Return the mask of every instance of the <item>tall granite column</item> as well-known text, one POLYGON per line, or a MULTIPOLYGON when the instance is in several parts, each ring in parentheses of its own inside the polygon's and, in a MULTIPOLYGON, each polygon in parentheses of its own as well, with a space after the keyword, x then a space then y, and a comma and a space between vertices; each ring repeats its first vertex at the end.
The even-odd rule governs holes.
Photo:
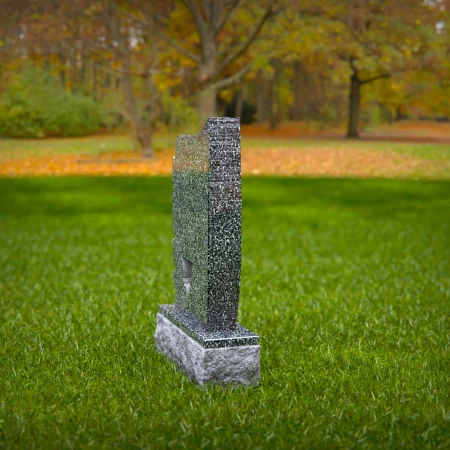
POLYGON ((156 348, 174 362, 190 377, 200 384, 209 382, 226 383, 258 384, 260 371, 259 360, 260 347, 256 335, 237 323, 241 265, 242 207, 241 192, 240 141, 239 119, 225 118, 209 118, 201 135, 178 137, 173 166, 173 226, 174 230, 173 251, 175 270, 173 275, 177 302, 173 305, 160 305, 155 336, 156 348))

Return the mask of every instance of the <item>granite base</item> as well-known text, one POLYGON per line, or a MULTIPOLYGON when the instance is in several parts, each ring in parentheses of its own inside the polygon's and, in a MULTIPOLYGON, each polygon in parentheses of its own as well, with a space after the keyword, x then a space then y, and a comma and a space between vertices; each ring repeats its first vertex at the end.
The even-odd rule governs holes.
POLYGON ((165 316, 158 312, 157 317, 157 326, 155 334, 156 349, 179 367, 183 372, 197 383, 201 385, 209 383, 218 384, 229 384, 258 385, 260 376, 260 345, 237 345, 226 347, 207 348, 192 338, 165 316))

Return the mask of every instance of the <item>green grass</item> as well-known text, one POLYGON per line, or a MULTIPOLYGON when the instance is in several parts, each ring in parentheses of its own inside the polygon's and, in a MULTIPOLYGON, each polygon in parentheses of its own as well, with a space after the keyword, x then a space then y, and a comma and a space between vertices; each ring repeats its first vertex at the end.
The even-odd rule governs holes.
POLYGON ((450 161, 450 144, 432 143, 417 143, 389 141, 372 141, 365 139, 358 140, 338 139, 290 139, 270 138, 266 139, 258 138, 247 138, 243 137, 242 142, 242 148, 291 148, 300 150, 311 149, 321 149, 325 148, 332 149, 359 150, 363 149, 368 151, 381 152, 391 154, 404 154, 413 156, 423 159, 450 161))
MULTIPOLYGON (((376 152, 411 155, 423 159, 450 161, 450 144, 428 143, 410 143, 390 141, 351 140, 341 139, 322 139, 258 138, 242 137, 242 148, 288 148, 301 150, 325 148, 355 150, 363 149, 376 152)), ((86 154, 95 155, 103 153, 131 151, 132 147, 130 137, 126 135, 105 135, 98 136, 75 138, 35 139, 0 139, 0 160, 16 158, 41 156, 57 154, 86 154)), ((176 138, 175 134, 155 134, 154 144, 156 151, 175 147, 176 138)))
POLYGON ((14 139, 0 138, 0 159, 9 159, 14 158, 43 156, 55 154, 90 154, 94 155, 106 152, 125 151, 131 150, 131 141, 128 135, 106 135, 102 136, 67 138, 37 139, 14 139))
MULTIPOLYGON (((0 161, 8 159, 28 157, 35 157, 59 154, 73 154, 98 155, 104 153, 132 151, 132 144, 130 136, 120 134, 116 135, 113 134, 109 135, 68 138, 34 139, 10 139, 0 138, 0 161)), ((174 147, 176 137, 165 134, 155 136, 154 145, 156 151, 174 147)))
POLYGON ((174 295, 171 278, 171 178, 46 178, 0 180, 0 447, 13 448, 221 448, 450 448, 450 182, 252 178, 244 178, 243 257, 240 322, 261 335, 261 387, 230 389, 218 387, 199 388, 189 382, 154 349, 155 314, 159 303, 173 303, 174 295))

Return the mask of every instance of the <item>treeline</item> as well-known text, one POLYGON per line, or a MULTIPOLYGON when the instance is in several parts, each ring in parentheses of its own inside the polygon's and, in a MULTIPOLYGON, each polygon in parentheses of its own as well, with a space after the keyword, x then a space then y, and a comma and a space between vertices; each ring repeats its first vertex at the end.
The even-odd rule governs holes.
POLYGON ((215 115, 240 116, 244 123, 265 122, 272 128, 285 119, 318 122, 323 126, 347 124, 347 137, 357 137, 361 122, 369 124, 422 115, 445 118, 450 117, 450 10, 448 0, 423 1, 371 0, 287 0, 254 2, 249 0, 77 0, 36 2, 32 0, 0 1, 0 134, 4 136, 43 137, 57 135, 78 135, 129 124, 137 147, 147 156, 152 156, 152 135, 156 127, 178 128, 215 115))

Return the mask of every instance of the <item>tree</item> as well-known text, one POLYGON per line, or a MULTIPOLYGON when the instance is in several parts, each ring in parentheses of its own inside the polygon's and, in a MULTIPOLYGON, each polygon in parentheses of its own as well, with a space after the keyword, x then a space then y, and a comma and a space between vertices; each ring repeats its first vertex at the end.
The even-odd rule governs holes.
POLYGON ((393 0, 383 0, 375 3, 369 0, 355 0, 352 4, 352 9, 342 3, 329 5, 328 16, 336 24, 336 28, 331 32, 335 43, 335 50, 341 60, 347 64, 350 72, 349 79, 349 108, 347 132, 347 138, 359 138, 358 127, 360 118, 361 90, 362 86, 396 74, 417 68, 421 61, 428 56, 428 51, 433 48, 433 42, 436 37, 434 15, 429 5, 421 0, 413 0, 409 2, 400 2, 393 0))
POLYGON ((217 98, 220 91, 240 81, 250 70, 252 66, 252 61, 247 55, 249 49, 260 33, 268 19, 274 12, 272 0, 263 11, 249 1, 241 0, 180 0, 172 14, 165 17, 152 11, 149 15, 158 26, 160 36, 181 55, 193 63, 197 71, 198 99, 199 116, 201 121, 217 114, 217 98), (181 31, 171 29, 171 20, 174 14, 180 14, 181 5, 188 12, 192 20, 193 30, 189 29, 189 24, 181 31), (237 24, 241 25, 236 33, 237 24), (236 19, 240 12, 242 17, 236 19), (193 34, 189 35, 192 30, 193 34))
POLYGON ((58 65, 61 83, 70 90, 77 89, 86 90, 89 66, 92 74, 92 97, 97 98, 98 71, 106 72, 105 80, 109 82, 112 73, 115 79, 120 79, 120 87, 123 91, 124 107, 119 109, 130 123, 134 141, 144 157, 153 157, 152 134, 155 93, 156 90, 152 81, 156 62, 156 45, 154 37, 148 39, 152 29, 143 31, 139 22, 133 19, 133 9, 129 2, 121 0, 74 0, 70 2, 58 2, 50 0, 42 3, 28 2, 26 13, 21 15, 19 29, 23 31, 20 39, 16 38, 14 42, 18 54, 32 60, 44 60, 43 66, 58 65), (143 106, 138 102, 136 91, 139 87, 148 103, 143 106), (140 52, 142 46, 144 34, 148 45, 140 52), (135 85, 135 79, 141 80, 140 86, 135 85), (146 110, 146 121, 142 110, 146 110))
POLYGON ((334 26, 316 2, 283 0, 282 7, 263 36, 253 48, 258 57, 256 80, 256 100, 258 111, 258 120, 269 122, 270 128, 274 128, 280 120, 291 118, 295 120, 328 119, 339 114, 329 114, 334 107, 330 102, 335 96, 334 92, 339 92, 341 86, 336 86, 336 59, 332 52, 333 44, 330 34, 334 26))
POLYGON ((349 115, 346 138, 358 138, 359 136, 358 127, 360 119, 361 95, 361 87, 367 84, 383 78, 390 78, 390 73, 384 73, 365 78, 361 77, 361 72, 355 64, 355 59, 351 57, 349 59, 349 64, 352 71, 350 78, 349 101, 349 115))
MULTIPOLYGON (((426 1, 416 0, 401 2, 394 0, 354 0, 350 1, 338 0, 325 0, 319 3, 313 0, 304 0, 300 3, 293 0, 285 0, 290 18, 290 26, 298 28, 291 31, 291 41, 296 43, 291 46, 299 61, 311 63, 319 62, 323 74, 327 69, 333 74, 331 78, 340 79, 342 73, 346 73, 348 88, 348 108, 347 137, 353 138, 358 136, 362 95, 362 88, 379 80, 402 76, 425 67, 437 70, 436 65, 429 62, 442 52, 437 43, 436 23, 440 20, 438 11, 442 9, 447 0, 426 1)), ((328 89, 339 89, 339 85, 335 84, 328 89)))
MULTIPOLYGON (((126 107, 126 114, 131 124, 133 133, 133 138, 138 142, 144 157, 150 158, 154 156, 153 147, 153 136, 152 123, 146 125, 138 108, 136 98, 133 91, 132 74, 132 56, 130 26, 124 26, 121 22, 116 0, 108 0, 106 15, 106 22, 111 38, 109 49, 115 51, 117 59, 122 62, 121 72, 123 89, 126 107)), ((147 70, 139 75, 145 80, 149 80, 153 89, 152 74, 147 70)), ((150 108, 150 122, 152 121, 154 110, 150 108)), ((155 97, 155 92, 152 88, 151 96, 155 97)))
POLYGON ((14 3, 0 0, 0 92, 14 73, 31 63, 58 77, 66 92, 91 97, 102 104, 102 125, 121 124, 124 117, 130 124, 134 141, 145 156, 153 156, 152 133, 155 126, 161 124, 171 127, 220 114, 234 102, 236 114, 248 112, 257 104, 258 120, 268 121, 273 128, 281 120, 288 119, 337 123, 348 115, 347 136, 357 137, 361 113, 369 105, 372 118, 381 110, 386 118, 394 118, 397 110, 403 115, 408 107, 442 116, 448 114, 450 52, 448 0, 411 0, 405 3, 394 0, 301 0, 270 0, 255 2, 243 0, 74 0, 70 2, 18 0, 14 3), (199 114, 193 109, 196 102, 199 114))

